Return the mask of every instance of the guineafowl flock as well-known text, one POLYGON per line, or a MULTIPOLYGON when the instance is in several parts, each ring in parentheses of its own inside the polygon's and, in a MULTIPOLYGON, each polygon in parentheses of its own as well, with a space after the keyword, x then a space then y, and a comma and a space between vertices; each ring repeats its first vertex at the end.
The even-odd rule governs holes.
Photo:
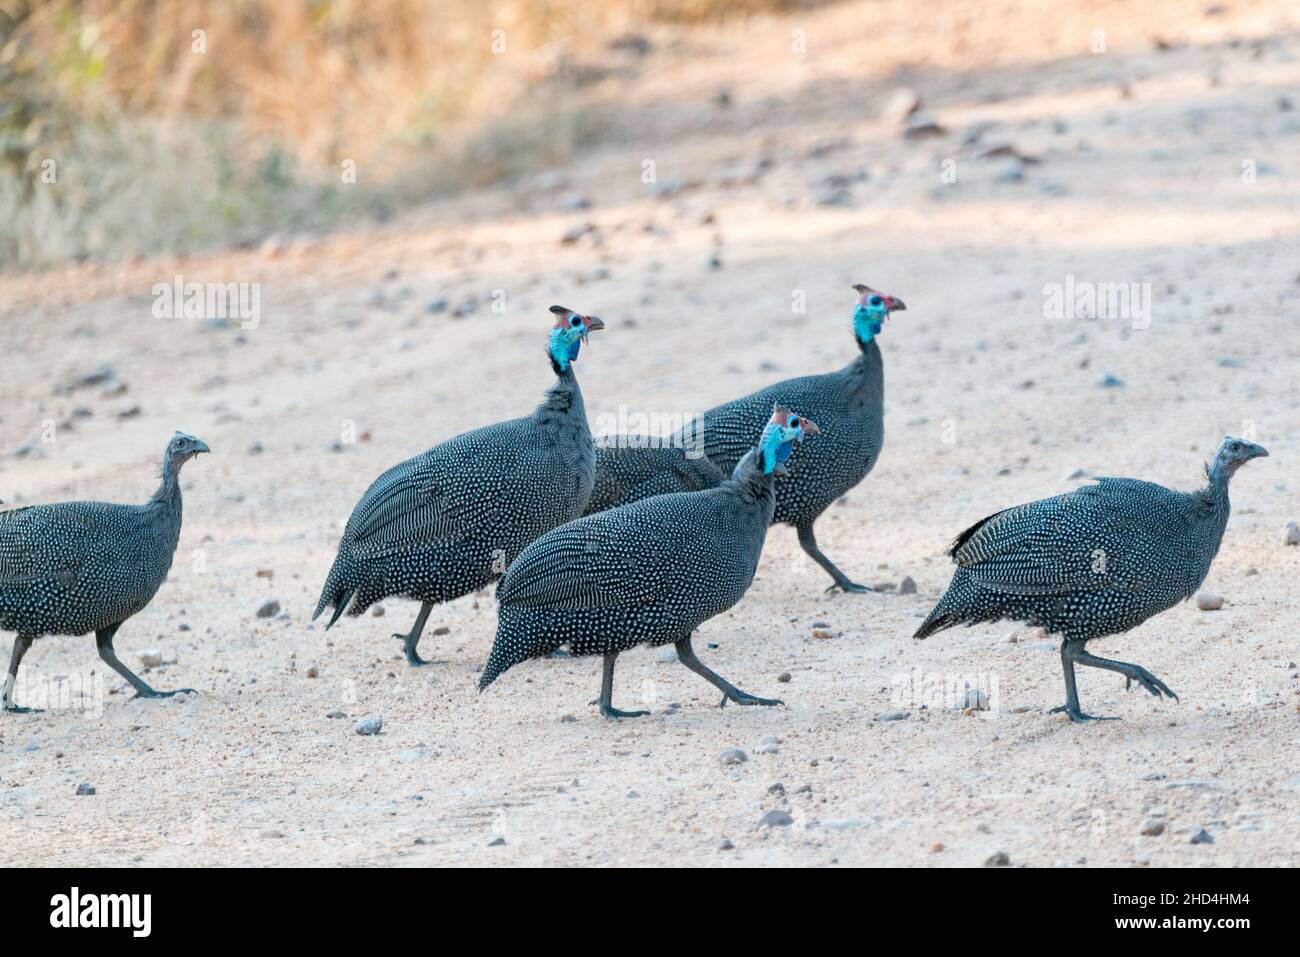
MULTIPOLYGON (((347 523, 312 618, 331 610, 327 628, 389 596, 420 604, 410 631, 398 635, 410 666, 425 665, 417 646, 435 606, 498 583, 498 630, 478 684, 481 693, 516 665, 566 649, 572 656, 603 656, 599 712, 612 720, 646 715, 612 704, 616 656, 637 645, 674 645, 677 660, 720 690, 724 704, 775 706, 782 702, 741 691, 701 662, 691 644, 696 628, 740 602, 754 579, 768 529, 775 522, 794 526, 800 547, 831 577, 830 591, 867 592, 823 552, 813 529, 819 515, 872 472, 883 445, 883 361, 877 338, 904 302, 860 283, 851 322, 857 354, 839 371, 786 380, 714 408, 662 447, 593 439, 575 369, 582 345, 604 322, 557 305, 545 352, 556 381, 531 414, 457 435, 385 471, 364 491, 347 523)), ((1056 709, 1076 723, 1094 719, 1079 707, 1075 664, 1114 671, 1158 697, 1178 698, 1163 681, 1136 665, 1095 656, 1085 649, 1089 640, 1125 632, 1193 595, 1207 576, 1229 519, 1228 483, 1242 463, 1269 454, 1257 444, 1228 436, 1208 467, 1204 488, 1182 493, 1137 479, 1105 478, 1070 493, 1000 510, 960 533, 948 553, 957 567, 950 586, 913 636, 920 640, 948 627, 1013 619, 1060 636, 1067 701, 1056 709)), ((163 453, 161 486, 144 505, 73 502, 0 511, 0 628, 16 633, 3 691, 3 711, 22 712, 13 695, 20 664, 37 636, 95 634, 99 656, 143 697, 169 696, 194 690, 156 691, 119 661, 112 644, 119 627, 152 600, 168 574, 181 530, 180 468, 209 447, 196 437, 176 432, 163 453)))

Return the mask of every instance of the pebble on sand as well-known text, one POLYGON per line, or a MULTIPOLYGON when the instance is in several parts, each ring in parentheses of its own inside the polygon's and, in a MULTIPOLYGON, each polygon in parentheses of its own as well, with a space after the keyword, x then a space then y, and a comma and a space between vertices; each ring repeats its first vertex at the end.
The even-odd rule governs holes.
POLYGON ((142 666, 148 668, 153 668, 161 666, 162 662, 162 655, 160 651, 156 649, 149 649, 139 652, 138 657, 142 666))
POLYGON ((1283 531, 1283 543, 1288 546, 1293 546, 1300 545, 1300 524, 1294 521, 1287 523, 1283 531))
POLYGON ((1165 821, 1152 818, 1145 821, 1142 826, 1141 830, 1141 834, 1147 836, 1158 836, 1164 833, 1166 828, 1166 823, 1165 821))
POLYGON ((76 796, 88 796, 96 794, 96 788, 87 782, 82 782, 77 787, 75 793, 76 796))
POLYGON ((274 598, 268 598, 261 603, 256 612, 257 618, 271 618, 279 614, 281 610, 281 605, 278 599, 274 598))
POLYGON ((379 734, 383 726, 383 718, 380 716, 372 716, 358 720, 353 728, 356 734, 369 736, 379 734))
POLYGON ((1011 860, 1008 854, 1004 851, 998 851, 985 860, 984 865, 990 867, 1001 867, 1010 866, 1011 860))
POLYGON ((759 822, 759 827, 773 828, 774 827, 787 827, 793 824, 793 817, 786 812, 778 809, 774 809, 765 813, 759 822))
POLYGON ((791 673, 787 672, 783 672, 778 675, 776 679, 778 683, 789 683, 792 679, 791 673))
POLYGON ((1210 833, 1205 829, 1201 827, 1191 838, 1190 843, 1195 844, 1210 844, 1214 843, 1214 839, 1210 833))
POLYGON ((1197 608, 1204 611, 1220 610, 1224 604, 1224 600, 1223 596, 1215 593, 1207 592, 1202 592, 1197 594, 1195 601, 1197 608))
POLYGON ((908 716, 908 712, 897 709, 879 712, 875 717, 875 721, 898 721, 905 720, 908 716))
POLYGON ((738 748, 731 748, 722 752, 719 756, 720 763, 725 766, 731 766, 740 764, 748 761, 748 755, 742 750, 738 748))
POLYGON ((898 594, 903 595, 917 594, 917 585, 913 578, 909 576, 905 576, 900 583, 898 587, 898 594))

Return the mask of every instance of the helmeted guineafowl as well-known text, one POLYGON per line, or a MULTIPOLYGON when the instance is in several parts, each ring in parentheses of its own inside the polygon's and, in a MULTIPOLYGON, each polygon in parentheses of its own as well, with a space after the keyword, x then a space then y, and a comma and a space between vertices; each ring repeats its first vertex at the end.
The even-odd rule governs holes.
POLYGON ((683 491, 696 491, 717 487, 726 476, 702 451, 694 453, 689 449, 677 447, 628 447, 626 436, 616 436, 603 443, 597 442, 594 490, 586 510, 588 515, 657 495, 683 491))
POLYGON ((852 581, 820 550, 814 532, 814 522, 834 502, 859 483, 874 467, 883 442, 883 360, 876 339, 890 313, 906 309, 904 302, 860 284, 853 287, 859 294, 852 324, 860 355, 844 368, 836 372, 790 379, 707 411, 704 415, 704 452, 724 471, 733 468, 749 447, 753 435, 761 428, 774 401, 781 401, 806 413, 821 425, 826 435, 801 455, 799 468, 776 482, 777 501, 774 521, 795 526, 802 549, 834 578, 831 588, 860 593, 869 589, 852 581))
POLYGON ((776 503, 773 482, 795 440, 819 431, 816 425, 778 405, 757 444, 738 464, 731 477, 715 489, 660 495, 583 518, 543 535, 519 555, 498 586, 499 624, 493 647, 480 681, 480 692, 511 666, 530 658, 546 655, 567 644, 574 655, 604 655, 600 712, 610 718, 639 716, 647 712, 623 712, 612 707, 612 679, 616 655, 636 645, 675 643, 680 662, 719 688, 727 698, 743 705, 773 705, 781 703, 743 693, 702 664, 694 654, 690 637, 699 625, 736 604, 751 585, 776 503))
POLYGON ((346 610, 355 617, 386 596, 402 596, 423 603, 410 633, 399 635, 410 665, 425 664, 415 651, 432 606, 481 589, 500 576, 523 548, 537 536, 582 514, 593 488, 594 449, 584 404, 573 365, 589 333, 604 328, 603 320, 552 305, 556 320, 549 334, 548 357, 557 379, 533 414, 464 433, 385 471, 365 492, 348 521, 313 618, 332 606, 331 627, 346 610))
POLYGON ((179 539, 182 516, 179 470, 192 456, 210 450, 204 441, 178 431, 169 441, 163 456, 161 484, 150 500, 141 506, 88 501, 33 506, 0 512, 0 629, 17 632, 1 700, 5 711, 28 711, 13 704, 13 690, 21 660, 35 638, 45 635, 80 635, 94 631, 100 658, 134 687, 137 697, 165 697, 194 690, 156 691, 133 673, 116 656, 112 641, 121 624, 148 605, 168 574, 179 539))
POLYGON ((1075 723, 1095 719, 1080 710, 1074 672, 1077 663, 1125 674, 1127 687, 1135 681, 1155 696, 1177 697, 1165 684, 1140 666, 1093 656, 1085 650, 1087 641, 1127 631, 1193 595, 1204 580, 1219 548, 1229 515, 1228 481, 1244 461, 1269 454, 1261 446, 1228 436, 1207 470, 1208 486, 1193 492, 1177 492, 1156 484, 1133 479, 1105 478, 1067 494, 1010 508, 987 517, 960 534, 948 552, 959 566, 946 592, 913 637, 920 639, 954 625, 1010 619, 1041 627, 1063 637, 1061 652, 1068 700, 1052 712, 1065 712, 1075 723))

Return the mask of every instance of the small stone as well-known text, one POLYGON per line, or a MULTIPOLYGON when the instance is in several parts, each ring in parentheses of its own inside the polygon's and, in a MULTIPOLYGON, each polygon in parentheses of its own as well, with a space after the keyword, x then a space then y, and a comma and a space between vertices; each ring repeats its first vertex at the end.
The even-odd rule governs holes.
POLYGON ((139 652, 138 657, 142 666, 146 668, 155 668, 161 666, 163 660, 161 651, 154 649, 149 649, 139 652))
POLYGON ((791 673, 787 672, 783 672, 778 675, 776 679, 778 683, 789 683, 792 679, 791 673))
POLYGON ((261 618, 272 618, 279 614, 281 610, 281 605, 278 599, 274 598, 268 598, 263 601, 256 611, 256 617, 261 618))
POLYGON ((379 734, 383 725, 383 719, 379 716, 372 716, 361 719, 355 723, 354 730, 356 734, 369 736, 379 734))
POLYGON ((1210 833, 1205 829, 1201 828, 1190 838, 1190 843, 1195 844, 1210 844, 1214 843, 1214 839, 1210 833))
POLYGON ((732 766, 744 763, 748 760, 748 755, 740 749, 736 748, 731 748, 722 752, 719 756, 720 763, 725 766, 732 766))
POLYGON ((728 837, 723 837, 720 841, 717 847, 717 850, 724 851, 734 850, 735 846, 733 842, 728 837))
POLYGON ((914 140, 944 136, 948 131, 939 123, 924 113, 916 112, 909 116, 903 131, 904 138, 914 140))
POLYGON ((1098 386, 1104 388, 1119 388, 1124 386, 1123 380, 1109 373, 1103 373, 1097 380, 1098 386))
POLYGON ((941 842, 934 842, 931 847, 931 853, 942 853, 945 849, 945 845, 941 842))
POLYGON ((675 647, 664 647, 659 653, 658 660, 662 663, 670 664, 678 662, 678 655, 675 647))
POLYGON ((810 635, 815 639, 830 639, 833 637, 831 632, 824 628, 813 628, 810 635))
POLYGON ((372 606, 371 611, 372 617, 383 617, 386 612, 384 606, 379 604, 372 606))
POLYGON ((491 847, 506 846, 508 843, 504 837, 498 837, 490 842, 487 846, 491 847))
POLYGON ((899 721, 907 719, 909 713, 906 711, 895 709, 878 713, 875 717, 875 721, 899 721))
POLYGON ((257 834, 257 837, 261 839, 281 839, 285 836, 283 832, 277 829, 271 828, 261 829, 257 834))
POLYGON ((759 827, 773 828, 774 827, 787 827, 793 824, 793 817, 786 812, 778 809, 774 809, 765 813, 759 822, 759 827))
POLYGON ((319 673, 317 666, 311 665, 305 671, 306 678, 312 679, 317 678, 319 673))
POLYGON ((1283 532, 1283 543, 1288 546, 1293 546, 1300 545, 1300 524, 1293 521, 1287 524, 1283 532))
POLYGON ((96 794, 96 788, 87 782, 82 782, 77 787, 75 793, 76 796, 88 796, 96 794))
POLYGON ((1141 830, 1141 834, 1147 836, 1158 836, 1164 833, 1166 829, 1166 823, 1165 821, 1152 818, 1145 821, 1142 826, 1141 830))
POLYGON ((328 719, 342 719, 348 717, 343 711, 335 709, 327 713, 325 717, 328 719))
POLYGON ((984 862, 984 866, 993 867, 1001 867, 1010 866, 1011 860, 1008 854, 1004 851, 999 851, 992 855, 984 862))
POLYGON ((881 118, 896 125, 903 125, 920 107, 920 99, 916 91, 908 87, 898 87, 885 97, 881 110, 881 118))
POLYGON ((754 753, 765 754, 774 754, 779 753, 779 745, 773 741, 768 743, 761 743, 754 748, 754 753))
POLYGON ((898 587, 898 594, 903 595, 917 594, 917 585, 913 578, 909 576, 905 576, 900 583, 898 587))
POLYGON ((786 793, 786 789, 782 783, 778 782, 769 786, 767 793, 773 796, 784 797, 786 793))
POLYGON ((1224 604, 1224 597, 1218 594, 1207 592, 1202 592, 1197 594, 1195 601, 1197 608, 1204 611, 1220 610, 1224 604))

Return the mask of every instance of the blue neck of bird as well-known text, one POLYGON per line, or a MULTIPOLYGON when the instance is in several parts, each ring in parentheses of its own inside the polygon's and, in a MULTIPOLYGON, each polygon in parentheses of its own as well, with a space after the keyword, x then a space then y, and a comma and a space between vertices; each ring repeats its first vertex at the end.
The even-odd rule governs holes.
POLYGON ((557 329, 552 331, 549 342, 548 351, 557 373, 567 371, 580 354, 581 339, 576 339, 570 342, 562 330, 557 329))

